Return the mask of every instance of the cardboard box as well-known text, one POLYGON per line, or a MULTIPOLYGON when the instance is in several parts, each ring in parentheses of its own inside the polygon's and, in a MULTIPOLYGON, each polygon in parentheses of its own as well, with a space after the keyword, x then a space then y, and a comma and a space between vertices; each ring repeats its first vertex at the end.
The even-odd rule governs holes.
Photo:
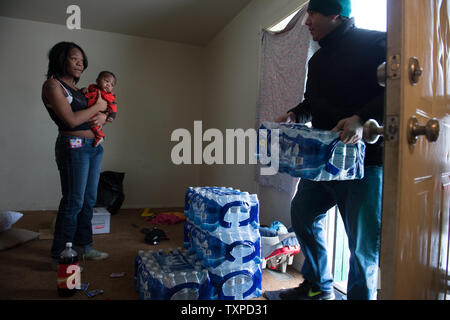
POLYGON ((92 230, 93 234, 101 234, 110 233, 110 219, 111 215, 106 208, 102 207, 96 207, 93 211, 92 226, 92 230))

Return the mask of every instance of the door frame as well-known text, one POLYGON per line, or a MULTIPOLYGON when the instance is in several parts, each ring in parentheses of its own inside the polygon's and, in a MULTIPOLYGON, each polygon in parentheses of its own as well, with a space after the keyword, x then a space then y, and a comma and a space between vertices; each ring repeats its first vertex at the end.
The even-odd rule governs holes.
MULTIPOLYGON (((379 285, 378 299, 393 299, 395 288, 395 278, 397 263, 397 258, 395 252, 398 251, 392 248, 398 244, 397 233, 399 220, 400 198, 399 178, 398 174, 401 163, 400 152, 402 145, 401 141, 405 138, 403 132, 398 132, 398 125, 397 132, 391 137, 385 135, 384 140, 383 192, 381 230, 379 285), (384 197, 387 193, 390 197, 384 197)), ((401 79, 407 75, 406 64, 400 62, 405 58, 400 56, 400 61, 396 60, 400 65, 398 73, 390 76, 387 70, 386 85, 385 116, 384 121, 385 126, 393 121, 399 125, 402 113, 401 106, 402 104, 401 79)), ((393 0, 387 0, 387 61, 395 55, 399 55, 402 48, 403 20, 403 1, 393 0)), ((395 131, 395 125, 392 129, 395 131)))

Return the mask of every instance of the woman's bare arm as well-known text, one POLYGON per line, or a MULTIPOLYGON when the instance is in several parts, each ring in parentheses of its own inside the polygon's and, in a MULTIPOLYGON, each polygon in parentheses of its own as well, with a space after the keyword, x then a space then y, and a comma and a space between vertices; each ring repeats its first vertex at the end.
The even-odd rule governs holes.
POLYGON ((98 95, 98 98, 95 104, 89 108, 79 111, 73 112, 64 94, 63 89, 59 83, 54 79, 48 79, 43 86, 43 95, 47 101, 46 102, 51 105, 51 107, 58 117, 71 128, 73 128, 79 125, 88 121, 89 119, 100 111, 104 111, 107 105, 105 100, 101 99, 101 94, 98 95))

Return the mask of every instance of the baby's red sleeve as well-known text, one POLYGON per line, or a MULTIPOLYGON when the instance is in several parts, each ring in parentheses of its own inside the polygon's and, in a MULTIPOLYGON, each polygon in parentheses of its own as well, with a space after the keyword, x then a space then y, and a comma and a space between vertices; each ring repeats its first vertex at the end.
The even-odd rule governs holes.
POLYGON ((88 93, 85 94, 85 96, 88 100, 88 107, 89 107, 96 103, 98 91, 97 92, 97 88, 95 84, 90 84, 88 88, 88 93))
POLYGON ((111 96, 112 96, 110 103, 111 112, 113 113, 117 113, 117 109, 116 96, 113 92, 111 96))

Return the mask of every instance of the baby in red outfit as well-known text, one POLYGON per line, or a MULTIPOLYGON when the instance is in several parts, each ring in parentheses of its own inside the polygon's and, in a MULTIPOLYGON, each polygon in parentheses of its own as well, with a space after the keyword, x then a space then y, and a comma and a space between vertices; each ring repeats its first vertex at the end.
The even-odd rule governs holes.
MULTIPOLYGON (((107 103, 107 121, 112 122, 113 119, 115 119, 117 111, 116 96, 112 91, 116 83, 116 79, 115 75, 111 72, 107 71, 101 71, 96 80, 96 84, 90 84, 87 90, 84 88, 83 92, 88 100, 88 108, 96 103, 99 91, 101 93, 102 97, 107 103)), ((91 128, 95 135, 93 146, 96 147, 104 141, 105 136, 102 130, 102 126, 93 126, 91 128)))

